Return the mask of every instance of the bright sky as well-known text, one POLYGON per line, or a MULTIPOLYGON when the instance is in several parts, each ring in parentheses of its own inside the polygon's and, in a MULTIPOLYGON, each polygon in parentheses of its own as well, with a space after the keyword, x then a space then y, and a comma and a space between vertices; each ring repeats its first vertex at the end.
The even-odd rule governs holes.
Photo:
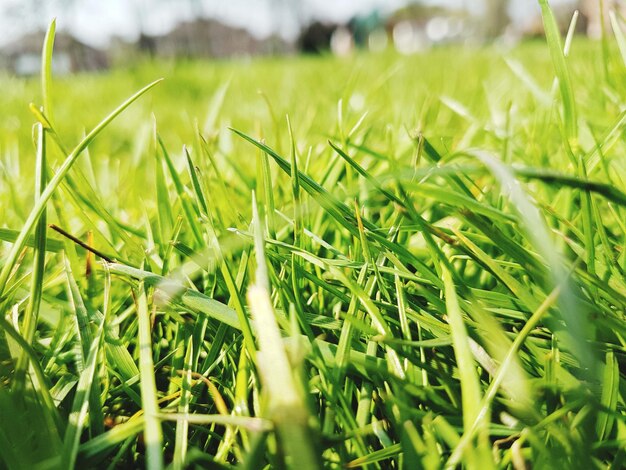
MULTIPOLYGON (((247 28, 260 37, 276 31, 287 37, 292 37, 296 34, 299 22, 306 22, 313 18, 339 21, 348 19, 358 13, 368 12, 375 8, 385 11, 392 10, 407 3, 407 0, 189 0, 13 0, 0 0, 0 44, 14 40, 26 31, 45 28, 52 17, 57 17, 58 28, 72 31, 79 39, 96 46, 104 46, 113 34, 132 40, 138 33, 140 24, 144 31, 150 34, 166 33, 179 21, 192 18, 199 11, 203 16, 216 18, 228 23, 247 28)), ((538 0, 510 0, 510 12, 517 21, 522 21, 538 10, 538 0)), ((423 0, 423 3, 465 7, 480 13, 483 7, 483 0, 423 0)), ((553 0, 553 4, 565 0, 553 0)))

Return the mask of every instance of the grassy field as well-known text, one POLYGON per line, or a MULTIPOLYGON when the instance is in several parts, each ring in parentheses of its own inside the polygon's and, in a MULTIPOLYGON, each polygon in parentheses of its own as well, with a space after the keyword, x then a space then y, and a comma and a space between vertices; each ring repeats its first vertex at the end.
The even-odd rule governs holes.
POLYGON ((603 43, 576 39, 565 49, 556 35, 508 49, 443 47, 415 56, 357 54, 349 58, 305 57, 226 62, 145 62, 104 74, 49 78, 52 34, 44 47, 42 80, 0 77, 0 369, 0 468, 11 468, 399 468, 623 468, 626 464, 625 368, 626 364, 626 141, 626 66, 619 49, 620 33, 603 43), (160 77, 165 80, 133 94, 160 77))

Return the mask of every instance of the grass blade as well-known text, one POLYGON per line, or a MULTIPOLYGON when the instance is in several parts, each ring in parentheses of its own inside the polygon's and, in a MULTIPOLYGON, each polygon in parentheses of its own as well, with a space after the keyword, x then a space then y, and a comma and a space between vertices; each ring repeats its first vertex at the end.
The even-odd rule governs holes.
MULTIPOLYGON (((183 418, 177 420, 173 465, 174 470, 183 470, 186 456, 189 437, 189 421, 183 418)), ((191 370, 193 354, 193 342, 189 340, 185 356, 184 367, 182 374, 181 400, 178 409, 178 413, 184 415, 189 414, 189 408, 191 389, 191 370)))
POLYGON ((135 291, 136 305, 139 325, 138 332, 139 364, 142 406, 144 414, 144 440, 146 448, 146 469, 151 470, 160 470, 164 468, 162 446, 162 433, 161 424, 158 416, 159 410, 155 377, 155 370, 152 355, 152 338, 150 317, 144 285, 142 282, 135 291))
POLYGON ((95 138, 104 129, 121 113, 140 97, 156 85, 162 81, 162 78, 153 82, 141 89, 129 98, 107 116, 90 132, 85 137, 66 158, 62 165, 51 179, 35 205, 31 211, 19 235, 8 254, 0 272, 0 299, 7 288, 7 282, 20 253, 23 249, 27 238, 33 229, 44 210, 48 201, 56 190, 82 152, 95 138))
MULTIPOLYGON (((90 346, 84 368, 81 372, 76 392, 70 413, 68 423, 65 434, 63 450, 61 456, 61 468, 74 468, 78 453, 81 435, 84 424, 90 404, 90 397, 96 371, 104 327, 104 319, 100 324, 90 346)), ((97 408, 92 419, 97 419, 101 409, 97 408)))
POLYGON ((464 322, 462 312, 459 305, 455 287, 452 280, 452 274, 446 269, 442 269, 445 295, 447 315, 451 330, 455 354, 459 370, 462 393, 462 398, 463 418, 464 428, 468 429, 474 422, 479 414, 475 404, 480 403, 481 397, 479 382, 475 364, 472 356, 469 344, 469 337, 464 322))
POLYGON ((52 79, 52 59, 54 43, 56 31, 56 19, 53 19, 50 24, 45 36, 41 59, 42 64, 41 71, 41 78, 43 105, 43 112, 47 119, 51 124, 54 122, 52 108, 52 95, 51 91, 52 79))
POLYGON ((575 354, 586 374, 596 375, 596 360, 595 355, 589 346, 591 338, 592 330, 589 325, 588 312, 575 294, 575 287, 570 281, 570 275, 564 265, 558 249, 554 245, 545 222, 537 208, 530 200, 509 169, 486 152, 473 152, 472 155, 484 163, 499 181, 505 193, 510 200, 523 223, 523 227, 527 236, 536 250, 548 264, 552 281, 552 288, 562 284, 563 293, 560 297, 560 312, 568 328, 567 331, 560 331, 561 339, 575 354))
POLYGON ((262 224, 259 217, 255 199, 253 205, 257 266, 256 283, 248 289, 248 301, 255 321, 259 350, 257 357, 260 377, 267 397, 267 415, 274 423, 278 437, 285 449, 288 465, 308 470, 322 468, 314 443, 307 408, 301 396, 287 356, 269 294, 269 279, 266 266, 262 224))
MULTIPOLYGON (((32 344, 37 326, 42 295, 45 266, 47 221, 45 209, 37 223, 35 234, 35 250, 30 292, 28 303, 24 314, 23 335, 28 345, 32 344)), ((39 198, 46 184, 46 158, 45 133, 42 124, 36 126, 38 136, 36 170, 36 184, 35 193, 39 198)), ((28 356, 23 352, 19 357, 16 365, 13 389, 19 395, 23 391, 26 371, 28 367, 28 356)))
POLYGON ((449 468, 454 468, 461 461, 462 453, 470 444, 471 440, 475 434, 480 428, 489 410, 498 390, 505 378, 509 367, 511 366, 524 342, 546 313, 556 302, 560 293, 561 289, 557 288, 550 294, 531 316, 515 339, 497 371, 482 400, 478 411, 471 426, 465 428, 463 436, 456 446, 446 465, 449 468))
POLYGON ((571 149, 574 150, 578 149, 578 132, 577 113, 572 84, 564 53, 559 30, 554 14, 549 4, 548 0, 538 0, 541 10, 546 38, 555 71, 558 81, 563 107, 563 115, 565 134, 571 149))
POLYGON ((624 33, 617 17, 614 11, 610 11, 609 14, 610 21, 616 40, 623 64, 626 68, 626 37, 624 33))

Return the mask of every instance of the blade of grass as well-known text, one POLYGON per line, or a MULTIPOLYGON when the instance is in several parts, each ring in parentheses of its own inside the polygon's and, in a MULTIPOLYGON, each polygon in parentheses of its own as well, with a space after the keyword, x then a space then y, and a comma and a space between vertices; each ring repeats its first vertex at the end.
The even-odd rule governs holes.
POLYGON ((302 213, 300 189, 300 182, 298 166, 295 140, 289 116, 286 117, 290 144, 291 170, 291 179, 294 213, 293 221, 294 219, 294 240, 293 245, 302 248, 302 213))
MULTIPOLYGON (((301 187, 332 216, 334 220, 344 227, 355 237, 359 236, 356 220, 351 210, 330 193, 309 177, 300 172, 299 179, 301 187)), ((378 228, 367 219, 363 219, 363 227, 367 230, 368 236, 393 252, 397 253, 407 260, 419 270, 421 274, 433 284, 438 286, 442 281, 419 259, 411 253, 403 246, 393 243, 377 233, 378 228)), ((233 132, 263 151, 270 155, 285 173, 291 174, 291 165, 268 146, 237 130, 230 128, 233 132)))
MULTIPOLYGON (((179 470, 183 469, 187 452, 189 437, 189 421, 184 418, 177 420, 173 464, 174 470, 179 470)), ((189 340, 185 357, 184 368, 182 372, 182 382, 180 402, 178 408, 178 413, 186 416, 189 412, 189 406, 191 390, 191 371, 193 352, 193 342, 189 340)))
POLYGON ((539 323, 548 310, 555 304, 561 292, 561 288, 559 287, 550 293, 529 319, 515 339, 497 371, 484 396, 478 403, 480 403, 478 411, 469 426, 465 426, 464 433, 447 462, 446 463, 446 468, 455 468, 461 461, 464 450, 470 445, 474 435, 478 432, 483 423, 500 387, 506 376, 509 367, 511 366, 523 344, 533 330, 539 323))
MULTIPOLYGON (((20 231, 3 228, 0 228, 0 241, 4 241, 12 243, 19 237, 20 231)), ((63 242, 55 239, 47 238, 45 248, 47 252, 57 253, 63 249, 63 242)), ((34 235, 30 235, 25 241, 25 247, 32 247, 34 248, 37 244, 37 240, 34 235)))
MULTIPOLYGON (((81 352, 78 356, 79 369, 82 375, 83 370, 90 366, 87 362, 95 340, 91 329, 91 325, 101 323, 101 315, 89 310, 84 300, 72 271, 70 260, 65 255, 65 268, 68 285, 68 289, 77 327, 76 334, 79 344, 79 348, 81 352)), ((100 434, 104 431, 103 424, 102 405, 100 399, 100 383, 90 384, 89 391, 89 406, 91 409, 90 432, 95 435, 100 434)))
MULTIPOLYGON (((479 416, 479 411, 476 407, 481 400, 480 384, 475 364, 469 344, 469 338, 451 274, 446 268, 442 268, 448 324, 450 324, 455 355, 460 377, 462 398, 463 427, 468 431, 479 416)), ((478 425, 484 430, 488 422, 481 418, 478 425)))
POLYGON ((255 247, 257 262, 256 283, 248 289, 248 301, 255 321, 259 350, 257 357, 260 377, 267 397, 268 417, 274 422, 278 436, 286 454, 283 458, 291 466, 297 466, 303 469, 321 469, 318 452, 316 451, 308 411, 299 390, 288 359, 269 294, 269 281, 265 256, 263 229, 259 216, 256 201, 253 194, 253 221, 255 232, 255 247))
POLYGON ((41 72, 42 97, 43 101, 43 112, 51 124, 54 122, 53 115, 51 86, 52 84, 52 57, 56 31, 56 17, 51 22, 46 33, 42 50, 41 61, 42 61, 41 72))
MULTIPOLYGON (((29 299, 24 316, 23 334, 27 343, 32 344, 37 325, 41 300, 45 267, 47 215, 44 207, 35 229, 35 241, 36 241, 29 299)), ((44 106, 43 110, 49 117, 51 112, 51 94, 50 90, 51 84, 52 55, 56 28, 56 19, 52 19, 45 37, 42 52, 41 83, 44 106)), ((46 164, 46 137, 43 125, 40 123, 35 125, 37 136, 37 144, 35 186, 36 202, 43 192, 47 182, 46 164)), ((23 351, 15 365, 14 390, 20 396, 23 391, 26 371, 28 367, 28 357, 23 351)))
POLYGON ((622 60, 624 66, 626 66, 626 37, 624 33, 617 17, 614 11, 610 11, 609 14, 610 21, 616 40, 618 47, 622 60))
POLYGON ((403 451, 401 444, 394 444, 394 445, 372 452, 369 454, 358 458, 346 463, 345 468, 362 468, 368 465, 377 463, 382 461, 387 460, 399 454, 403 451))
MULTIPOLYGON (((46 230, 47 226, 46 211, 44 210, 37 223, 35 234, 36 243, 29 299, 24 315, 23 332, 24 339, 28 344, 32 344, 37 326, 42 295, 45 266, 46 242, 46 230)), ((35 191, 36 197, 40 197, 46 184, 46 159, 45 134, 42 124, 36 125, 38 136, 36 171, 36 184, 35 191)), ((15 370, 13 389, 20 396, 24 388, 25 375, 28 368, 28 357, 23 351, 18 359, 15 370)))
POLYGON ((184 189, 182 182, 177 172, 173 162, 160 136, 156 136, 165 162, 173 182, 182 206, 183 212, 187 220, 188 225, 191 230, 197 246, 203 246, 203 242, 197 218, 197 213, 184 189))
MULTIPOLYGON (((65 432, 63 450, 61 456, 61 468, 74 468, 78 453, 82 430, 87 416, 88 409, 92 404, 90 398, 97 367, 100 349, 105 324, 102 320, 95 335, 92 340, 86 360, 84 369, 81 371, 77 388, 68 420, 68 425, 65 432)), ((97 420, 99 415, 101 417, 100 408, 91 410, 95 413, 90 418, 97 420)))
POLYGON ((534 247, 550 267, 550 272, 552 287, 563 285, 563 294, 559 297, 560 313, 566 324, 568 331, 559 331, 561 338, 570 348, 580 363, 584 374, 588 374, 592 378, 597 373, 595 353, 590 348, 591 335, 593 330, 590 328, 587 309, 575 293, 576 288, 570 281, 570 277, 559 252, 552 241, 547 226, 538 209, 530 200, 509 169, 486 152, 468 152, 486 165, 500 183, 503 190, 513 205, 523 223, 523 229, 534 247))
POLYGON ((172 213, 172 205, 169 199, 168 190, 163 169, 162 152, 159 151, 158 137, 155 122, 153 133, 153 140, 155 160, 155 178, 157 205, 158 209, 157 214, 158 230, 161 246, 161 250, 164 250, 163 246, 172 235, 172 228, 174 224, 174 217, 172 213))
POLYGON ((528 179, 536 179, 544 182, 548 184, 554 183, 572 188, 581 189, 585 191, 595 193, 618 205, 626 207, 626 194, 614 185, 575 176, 566 175, 555 171, 541 168, 532 168, 528 167, 520 168, 515 167, 513 170, 515 174, 528 179))
POLYGON ((129 98, 100 122, 74 149, 66 158, 62 165, 51 179, 35 205, 31 211, 17 239, 9 252, 0 272, 0 299, 6 290, 9 277, 18 258, 25 245, 26 240, 30 234, 44 210, 49 199, 56 190, 82 152, 94 139, 104 129, 120 114, 141 96, 163 80, 159 79, 144 87, 129 98))
POLYGON ((197 200, 205 219, 205 231, 209 240, 230 295, 230 303, 235 307, 244 337, 249 354, 254 356, 256 349, 253 336, 248 317, 244 309, 244 301, 239 290, 236 285, 235 280, 228 266, 218 239, 212 220, 212 215, 199 182, 198 176, 190 155, 185 149, 188 164, 188 168, 196 195, 197 200))
POLYGON ((194 424, 204 425, 209 424, 217 424, 225 426, 236 426, 243 427, 251 431, 264 432, 272 430, 274 426, 271 421, 262 418, 235 416, 225 416, 221 414, 210 415, 206 414, 161 413, 158 414, 159 419, 177 421, 182 419, 194 424))
POLYGON ((563 108, 563 115, 565 134, 570 147, 575 152, 578 148, 578 133, 577 112, 573 89, 561 41, 561 38, 557 22, 550 6, 548 0, 538 0, 541 10, 546 39, 551 56, 556 75, 558 79, 563 108))
POLYGON ((0 314, 0 327, 29 357, 30 366, 33 370, 34 374, 34 386, 46 410, 44 414, 47 420, 49 429, 55 431, 50 435, 59 435, 64 431, 65 427, 54 401, 50 393, 49 382, 46 375, 39 362, 36 354, 32 348, 6 319, 0 314))
MULTIPOLYGON (((606 361, 604 366, 602 387, 600 403, 606 409, 615 412, 618 402, 621 398, 619 388, 620 379, 619 364, 613 351, 606 352, 606 361)), ((604 440, 610 435, 615 422, 615 417, 606 412, 600 412, 596 425, 596 430, 599 440, 604 440)))
POLYGON ((152 354, 152 335, 146 294, 144 284, 140 284, 134 291, 139 326, 138 331, 138 342, 141 398, 145 424, 143 433, 146 450, 146 469, 151 470, 160 470, 164 468, 163 457, 163 438, 160 420, 158 416, 159 410, 155 377, 155 371, 152 354))

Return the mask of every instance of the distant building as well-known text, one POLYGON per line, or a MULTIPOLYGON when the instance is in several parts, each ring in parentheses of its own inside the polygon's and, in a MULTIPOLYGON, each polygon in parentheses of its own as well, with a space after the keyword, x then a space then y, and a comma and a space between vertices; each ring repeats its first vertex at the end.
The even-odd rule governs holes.
POLYGON ((463 10, 455 10, 418 4, 411 4, 398 10, 387 19, 385 27, 395 48, 400 52, 407 54, 416 52, 435 44, 447 43, 459 41, 467 37, 471 32, 469 25, 469 13, 463 10))
MULTIPOLYGON (((508 27, 504 36, 506 40, 513 43, 525 38, 545 38, 544 23, 541 15, 538 11, 535 15, 530 17, 524 22, 511 23, 508 27)), ((561 35, 563 38, 568 32, 571 21, 577 6, 574 2, 563 2, 551 6, 555 19, 561 35)), ((589 28, 589 18, 582 11, 576 23, 575 33, 586 34, 589 28)))
POLYGON ((366 48, 375 53, 384 50, 390 45, 400 52, 408 54, 417 52, 433 45, 463 41, 474 32, 470 19, 470 13, 464 10, 458 10, 413 3, 384 16, 377 10, 373 10, 369 14, 356 16, 345 24, 327 23, 316 21, 303 28, 297 41, 298 49, 305 53, 318 53, 330 51, 336 55, 343 56, 348 54, 355 48, 366 48))
POLYGON ((293 46, 278 37, 273 37, 261 39, 256 38, 246 30, 226 25, 218 21, 209 19, 199 19, 194 21, 180 23, 170 32, 161 36, 153 36, 141 35, 137 45, 140 50, 151 55, 159 57, 204 57, 221 58, 237 56, 253 56, 273 54, 283 54, 293 52, 293 46))
POLYGON ((579 0, 577 5, 585 22, 586 32, 588 36, 596 39, 601 37, 603 24, 607 31, 611 34, 612 28, 609 18, 609 12, 613 11, 617 12, 617 17, 621 16, 623 18, 626 13, 626 2, 615 0, 604 0, 603 7, 604 18, 602 18, 600 4, 597 0, 579 0))
MULTIPOLYGON (((69 34, 57 33, 55 40, 52 68, 55 74, 65 74, 86 71, 94 71, 106 69, 109 63, 106 52, 89 46, 81 42, 69 34)), ((17 75, 33 75, 39 73, 41 68, 41 52, 45 35, 45 32, 36 32, 25 35, 0 49, 0 68, 6 69, 17 75)))
POLYGON ((318 54, 330 50, 333 34, 339 26, 338 24, 315 21, 301 30, 297 42, 298 49, 303 53, 314 54, 318 54))

